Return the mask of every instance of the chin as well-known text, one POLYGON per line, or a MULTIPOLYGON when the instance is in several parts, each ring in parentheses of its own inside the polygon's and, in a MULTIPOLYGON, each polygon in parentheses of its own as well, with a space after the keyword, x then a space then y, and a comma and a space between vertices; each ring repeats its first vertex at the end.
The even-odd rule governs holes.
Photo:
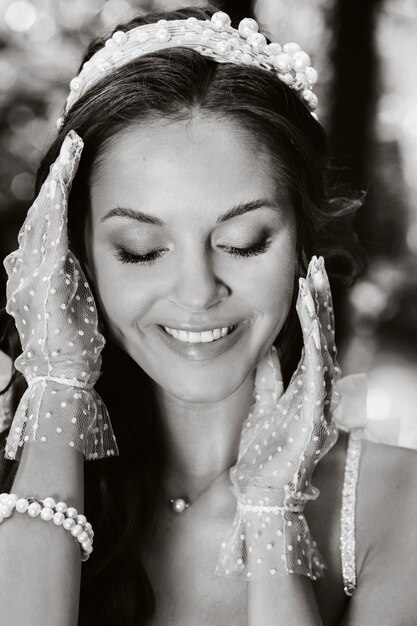
POLYGON ((200 389, 195 386, 191 389, 179 389, 177 388, 173 389, 166 387, 164 388, 166 392, 182 401, 182 402, 192 404, 210 404, 220 402, 230 396, 235 390, 235 389, 229 386, 227 388, 221 389, 215 387, 207 389, 207 387, 200 389))
POLYGON ((246 369, 235 367, 232 371, 229 366, 225 372, 223 368, 213 368, 212 373, 202 372, 184 376, 179 380, 172 381, 172 377, 163 379, 159 376, 158 384, 168 393, 180 399, 185 402, 201 404, 219 402, 227 398, 243 385, 251 373, 252 369, 246 369))
POLYGON ((121 347, 155 383, 162 393, 166 393, 187 403, 194 403, 199 404, 219 402, 227 398, 243 385, 257 364, 259 355, 262 354, 264 345, 263 337, 246 335, 236 347, 233 355, 230 349, 214 358, 200 361, 193 361, 168 350, 159 350, 159 346, 147 341, 138 341, 132 338, 130 342, 124 336, 121 347))

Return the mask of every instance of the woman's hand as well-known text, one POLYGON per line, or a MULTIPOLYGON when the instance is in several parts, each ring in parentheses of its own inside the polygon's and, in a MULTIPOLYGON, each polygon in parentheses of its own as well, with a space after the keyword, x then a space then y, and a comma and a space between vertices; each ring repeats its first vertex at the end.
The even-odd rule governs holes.
POLYGON ((306 574, 314 579, 323 574, 324 565, 315 544, 310 537, 309 530, 302 512, 307 501, 319 497, 318 489, 312 485, 311 480, 315 466, 334 444, 337 438, 337 430, 332 421, 332 413, 339 397, 334 387, 341 373, 337 364, 334 337, 334 322, 331 293, 323 259, 312 257, 306 279, 300 279, 300 288, 296 307, 302 328, 304 344, 301 360, 286 391, 283 395, 278 358, 274 347, 257 368, 255 381, 256 401, 244 426, 238 460, 230 474, 238 505, 231 538, 223 545, 218 572, 237 577, 252 577, 262 570, 275 574, 282 570, 284 561, 286 572, 306 574), (277 543, 285 549, 277 551, 277 543))
MULTIPOLYGON (((300 498, 309 499, 309 493, 314 494, 310 481, 314 467, 336 441, 335 427, 330 425, 332 413, 338 400, 334 386, 340 375, 340 369, 337 364, 334 340, 334 322, 331 293, 322 258, 312 257, 306 279, 301 278, 298 299, 296 306, 303 332, 304 346, 301 359, 287 389, 274 406, 272 393, 268 393, 274 384, 271 365, 264 359, 256 373, 255 388, 264 390, 259 399, 260 413, 264 415, 261 432, 255 431, 250 441, 246 437, 245 448, 239 456, 238 464, 232 471, 233 483, 239 484, 239 471, 245 465, 247 477, 252 488, 273 480, 273 490, 297 492, 301 490, 300 498), (258 459, 262 456, 261 468, 258 459), (256 442, 257 437, 263 441, 256 442)), ((277 356, 272 352, 269 357, 277 362, 277 356)))
POLYGON ((98 317, 92 293, 79 262, 68 247, 67 221, 68 197, 80 159, 83 146, 81 138, 71 130, 62 144, 60 153, 29 212, 18 236, 19 248, 5 259, 4 263, 9 277, 7 287, 7 311, 14 317, 24 351, 16 360, 15 365, 24 375, 29 385, 18 406, 6 445, 5 457, 15 460, 20 454, 21 448, 26 441, 53 442, 80 450, 89 460, 117 453, 117 449, 106 408, 92 387, 100 376, 101 352, 105 342, 98 330, 98 317))

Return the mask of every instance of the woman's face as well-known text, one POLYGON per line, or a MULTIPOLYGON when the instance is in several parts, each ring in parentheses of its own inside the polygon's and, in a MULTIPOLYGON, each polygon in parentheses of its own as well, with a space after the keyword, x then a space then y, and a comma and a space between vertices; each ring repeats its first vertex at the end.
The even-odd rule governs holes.
POLYGON ((92 175, 91 210, 87 225, 88 270, 94 283, 107 328, 112 337, 147 373, 163 391, 189 402, 209 402, 224 399, 240 386, 268 351, 286 319, 293 292, 296 240, 294 215, 284 189, 277 189, 266 154, 253 146, 232 121, 198 116, 187 122, 157 121, 134 127, 113 139, 96 163, 92 175), (237 325, 236 329, 220 338, 221 329, 237 325))

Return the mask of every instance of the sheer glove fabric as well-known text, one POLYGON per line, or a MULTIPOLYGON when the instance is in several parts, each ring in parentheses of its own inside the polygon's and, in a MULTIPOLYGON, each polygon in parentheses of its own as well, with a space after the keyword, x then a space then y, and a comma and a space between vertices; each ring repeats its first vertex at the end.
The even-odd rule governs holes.
POLYGON ((335 385, 340 376, 334 340, 334 322, 331 293, 323 259, 314 257, 309 265, 306 279, 300 278, 298 299, 296 306, 303 333, 304 344, 301 360, 284 394, 278 357, 274 346, 258 365, 255 378, 255 400, 243 428, 237 464, 230 470, 230 477, 237 500, 237 509, 230 535, 222 545, 215 573, 237 579, 255 579, 267 572, 273 575, 300 573, 314 579, 324 575, 325 565, 316 544, 312 538, 303 511, 306 503, 317 498, 320 492, 311 482, 313 471, 317 464, 336 442, 338 431, 332 418, 332 414, 339 400, 335 385))
POLYGON ((67 218, 68 195, 77 170, 83 147, 83 141, 74 131, 70 131, 63 142, 60 153, 27 216, 18 236, 19 248, 5 258, 4 263, 8 276, 6 309, 14 318, 24 352, 15 360, 15 366, 26 378, 28 387, 21 399, 13 420, 6 444, 5 458, 17 460, 26 441, 52 441, 78 450, 89 460, 119 454, 106 407, 93 387, 100 375, 101 352, 106 341, 98 329, 97 311, 92 293, 79 262, 68 247, 67 218))

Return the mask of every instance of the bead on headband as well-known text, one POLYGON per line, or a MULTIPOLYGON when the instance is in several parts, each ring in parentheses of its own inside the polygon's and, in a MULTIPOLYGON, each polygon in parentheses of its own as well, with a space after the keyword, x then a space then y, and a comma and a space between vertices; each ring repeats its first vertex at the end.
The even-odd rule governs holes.
MULTIPOLYGON (((313 115, 318 103, 317 95, 312 90, 318 78, 317 72, 311 65, 310 57, 297 43, 288 43, 283 46, 275 42, 268 44, 265 36, 259 32, 258 22, 251 18, 245 18, 241 20, 237 29, 232 27, 230 17, 224 12, 215 12, 210 19, 202 20, 192 17, 186 19, 169 21, 162 19, 157 22, 136 27, 126 32, 117 31, 106 41, 105 46, 98 51, 84 64, 80 73, 70 81, 70 92, 65 105, 64 116, 83 93, 96 83, 107 73, 124 65, 134 59, 149 53, 168 48, 185 47, 193 50, 220 63, 228 63, 258 67, 266 70, 273 71, 280 80, 293 90, 313 115)), ((58 118, 57 123, 59 129, 63 123, 63 118, 58 118)))

